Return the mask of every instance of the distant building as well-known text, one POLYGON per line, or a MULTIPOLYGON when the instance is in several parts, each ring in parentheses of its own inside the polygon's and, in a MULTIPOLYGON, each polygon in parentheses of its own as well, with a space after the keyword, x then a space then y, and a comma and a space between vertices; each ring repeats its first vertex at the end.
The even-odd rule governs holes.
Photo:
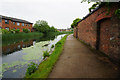
POLYGON ((19 29, 21 33, 23 30, 24 29, 28 29, 31 33, 33 23, 29 22, 25 20, 15 18, 4 16, 0 16, 1 17, 0 22, 0 29, 5 29, 9 30, 14 29, 19 29))
POLYGON ((61 32, 63 31, 66 31, 66 29, 58 29, 56 30, 61 32))
POLYGON ((66 29, 66 31, 72 31, 72 29, 66 29))
POLYGON ((72 29, 58 29, 56 30, 61 32, 64 31, 72 31, 72 29))

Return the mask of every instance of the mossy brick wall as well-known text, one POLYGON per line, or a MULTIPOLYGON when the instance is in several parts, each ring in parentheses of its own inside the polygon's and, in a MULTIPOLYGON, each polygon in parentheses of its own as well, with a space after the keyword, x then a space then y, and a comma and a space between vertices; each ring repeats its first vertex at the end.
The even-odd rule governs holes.
MULTIPOLYGON (((119 8, 119 4, 117 3, 113 3, 111 9, 110 7, 110 11, 109 15, 106 15, 106 13, 108 13, 107 9, 109 9, 105 6, 103 6, 94 12, 86 18, 79 23, 78 24, 77 29, 78 27, 78 38, 88 44, 92 46, 90 47, 96 48, 97 37, 98 35, 97 33, 98 23, 100 23, 100 35, 99 50, 101 51, 113 59, 119 61, 120 59, 120 37, 119 39, 120 33, 120 20, 115 14, 115 10, 119 8)), ((76 30, 74 30, 74 36, 76 36, 76 30)))

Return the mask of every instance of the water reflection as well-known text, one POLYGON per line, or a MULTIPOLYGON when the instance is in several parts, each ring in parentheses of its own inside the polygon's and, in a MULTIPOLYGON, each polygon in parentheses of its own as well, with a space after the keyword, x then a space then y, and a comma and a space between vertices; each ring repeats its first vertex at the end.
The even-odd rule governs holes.
POLYGON ((43 51, 49 50, 47 51, 51 52, 55 49, 53 48, 52 50, 51 46, 56 44, 65 34, 64 35, 54 36, 51 37, 51 36, 40 38, 20 40, 22 41, 18 40, 15 41, 15 39, 12 43, 12 41, 7 42, 3 41, 2 50, 3 48, 2 54, 3 52, 2 60, 2 64, 0 64, 0 68, 2 67, 2 71, 0 70, 0 76, 1 74, 3 78, 23 78, 25 75, 25 71, 26 73, 27 66, 31 61, 37 63, 35 64, 40 64, 41 60, 42 62, 43 56, 43 51), (43 46, 46 45, 48 46, 43 46))
POLYGON ((18 40, 8 41, 10 40, 6 41, 3 41, 2 44, 2 56, 13 53, 13 52, 21 50, 23 48, 29 47, 33 45, 37 42, 44 41, 53 40, 57 37, 55 36, 44 36, 43 38, 39 38, 28 40, 30 39, 24 39, 20 41, 18 40))
POLYGON ((32 45, 33 45, 33 40, 29 40, 31 41, 23 42, 23 41, 16 43, 11 44, 3 46, 2 47, 2 52, 3 56, 11 53, 22 49, 23 48, 28 47, 32 45))

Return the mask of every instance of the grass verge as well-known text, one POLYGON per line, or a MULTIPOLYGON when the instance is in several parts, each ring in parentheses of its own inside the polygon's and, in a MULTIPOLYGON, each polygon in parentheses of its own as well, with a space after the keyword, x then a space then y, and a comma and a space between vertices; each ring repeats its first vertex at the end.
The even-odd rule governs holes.
POLYGON ((63 49, 63 46, 66 39, 68 35, 67 35, 63 37, 60 41, 56 43, 55 48, 55 49, 51 55, 47 58, 48 59, 40 63, 40 65, 38 67, 37 71, 30 75, 26 75, 25 78, 47 78, 50 72, 51 72, 54 65, 58 59, 63 49))

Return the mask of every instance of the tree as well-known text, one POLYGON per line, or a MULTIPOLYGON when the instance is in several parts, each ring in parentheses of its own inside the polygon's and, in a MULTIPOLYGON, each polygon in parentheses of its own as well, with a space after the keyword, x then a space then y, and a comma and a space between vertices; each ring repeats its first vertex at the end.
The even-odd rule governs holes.
POLYGON ((76 18, 75 21, 74 19, 72 25, 71 23, 71 28, 72 28, 76 27, 78 23, 81 19, 80 18, 76 18))
POLYGON ((52 32, 56 32, 57 31, 56 27, 55 29, 53 25, 52 28, 51 26, 49 31, 52 32))
POLYGON ((36 21, 36 23, 34 25, 34 29, 35 27, 37 31, 45 33, 48 32, 50 28, 47 21, 41 20, 40 20, 36 21))

